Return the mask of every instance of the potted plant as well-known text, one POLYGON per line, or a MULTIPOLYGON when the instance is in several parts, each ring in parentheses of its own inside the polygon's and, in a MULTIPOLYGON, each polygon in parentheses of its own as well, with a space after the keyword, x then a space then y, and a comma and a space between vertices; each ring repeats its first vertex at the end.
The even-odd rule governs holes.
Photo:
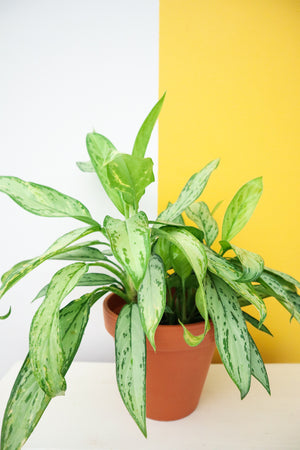
MULTIPOLYGON (((249 220, 262 193, 262 178, 257 178, 244 184, 234 196, 226 210, 222 226, 219 252, 211 248, 218 236, 218 226, 213 216, 216 207, 211 211, 203 201, 197 202, 212 173, 218 166, 219 160, 212 161, 188 180, 175 203, 170 205, 153 221, 149 220, 144 212, 139 210, 139 202, 147 187, 154 179, 151 158, 145 158, 146 148, 164 100, 164 95, 153 108, 140 128, 134 144, 132 154, 119 153, 107 138, 94 132, 87 135, 87 148, 90 159, 87 163, 78 163, 80 170, 96 172, 107 194, 124 218, 123 221, 106 215, 103 224, 99 224, 82 203, 51 188, 8 176, 0 176, 0 189, 26 210, 37 215, 51 217, 71 217, 84 223, 84 227, 76 228, 56 240, 41 256, 17 263, 1 277, 0 297, 17 282, 32 270, 48 259, 67 260, 68 264, 53 275, 48 285, 42 288, 36 297, 41 302, 32 320, 29 339, 29 352, 14 384, 3 419, 1 445, 2 450, 20 448, 31 434, 52 397, 63 394, 66 389, 65 377, 79 346, 88 320, 91 307, 108 292, 113 293, 105 303, 107 329, 112 333, 115 321, 116 372, 119 390, 126 407, 146 437, 146 351, 153 360, 158 353, 158 338, 169 334, 168 330, 180 329, 180 346, 194 350, 209 344, 208 365, 212 356, 215 342, 227 372, 239 389, 242 398, 249 392, 251 376, 256 377, 269 393, 269 382, 263 361, 255 344, 248 331, 246 322, 266 333, 270 333, 263 323, 266 316, 265 297, 273 296, 300 322, 299 282, 290 276, 264 266, 263 259, 258 255, 235 245, 231 241, 249 220), (61 308, 62 301, 77 286, 93 287, 91 291, 61 308), (255 306, 259 314, 259 321, 242 309, 251 304, 255 306), (194 225, 186 225, 183 213, 192 221, 194 225)), ((7 319, 9 312, 1 319, 7 319)))

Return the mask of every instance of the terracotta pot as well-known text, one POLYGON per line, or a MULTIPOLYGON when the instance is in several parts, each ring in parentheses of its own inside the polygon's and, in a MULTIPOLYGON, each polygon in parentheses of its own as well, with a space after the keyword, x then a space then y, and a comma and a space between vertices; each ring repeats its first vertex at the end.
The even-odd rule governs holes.
MULTIPOLYGON (((180 419, 192 413, 197 407, 207 374, 215 349, 214 331, 211 323, 211 328, 202 343, 196 347, 191 347, 186 344, 183 338, 183 331, 181 325, 159 325, 155 334, 156 353, 147 339, 147 364, 146 387, 146 412, 148 418, 165 421, 180 419)), ((125 303, 121 298, 114 294, 110 294, 104 301, 103 305, 105 328, 114 337, 115 327, 118 315, 125 303)), ((198 335, 204 332, 204 322, 187 325, 187 327, 193 334, 198 335)))

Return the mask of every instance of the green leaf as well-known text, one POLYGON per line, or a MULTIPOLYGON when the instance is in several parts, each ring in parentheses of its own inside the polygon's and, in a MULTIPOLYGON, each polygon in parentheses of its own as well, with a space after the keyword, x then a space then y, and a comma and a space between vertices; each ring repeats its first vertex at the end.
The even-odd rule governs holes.
POLYGON ((217 167, 219 163, 219 159, 216 159, 208 164, 199 172, 193 175, 188 181, 184 187, 175 203, 170 205, 169 207, 158 216, 158 220, 168 221, 172 221, 177 217, 199 198, 205 187, 211 174, 217 167))
POLYGON ((247 328, 235 292, 220 279, 212 275, 206 277, 205 284, 205 288, 209 315, 214 323, 216 344, 222 360, 229 375, 240 390, 241 396, 244 399, 250 388, 251 377, 250 354, 250 347, 247 328))
POLYGON ((19 262, 8 271, 2 275, 1 282, 2 280, 2 285, 0 288, 0 298, 15 284, 26 275, 45 261, 54 257, 65 251, 66 247, 75 241, 87 235, 99 230, 99 227, 83 227, 72 231, 67 233, 59 238, 40 256, 32 259, 19 262))
POLYGON ((264 269, 264 262, 261 256, 249 251, 236 246, 232 244, 227 241, 220 241, 220 244, 225 251, 231 248, 235 253, 242 266, 243 274, 235 281, 243 282, 254 281, 258 279, 262 273, 264 269))
POLYGON ((162 107, 165 98, 166 92, 155 105, 150 112, 144 121, 138 133, 134 143, 132 154, 133 156, 137 156, 143 158, 145 154, 153 129, 158 117, 162 107))
POLYGON ((241 272, 237 270, 235 266, 228 261, 221 257, 211 250, 205 247, 208 259, 208 267, 211 272, 221 278, 240 296, 252 304, 256 307, 260 314, 260 326, 266 318, 267 310, 264 302, 257 294, 253 286, 249 283, 240 282, 234 281, 241 277, 241 272))
POLYGON ((31 365, 35 376, 40 386, 50 398, 59 395, 65 391, 66 385, 63 374, 63 369, 64 359, 59 326, 59 308, 62 301, 71 291, 77 283, 80 278, 87 270, 87 266, 82 263, 74 263, 62 269, 54 275, 47 290, 45 299, 35 314, 31 324, 29 339, 31 365))
POLYGON ((137 212, 139 202, 144 193, 147 186, 154 181, 153 168, 153 162, 151 158, 142 158, 135 156, 120 153, 112 161, 107 164, 107 172, 110 185, 113 189, 121 194, 124 201, 127 205, 132 206, 135 212, 137 212))
POLYGON ((175 245, 171 243, 169 251, 170 251, 171 264, 173 268, 180 278, 185 280, 185 279, 189 277, 192 271, 192 268, 184 253, 175 245))
POLYGON ((155 233, 162 237, 167 239, 177 247, 183 253, 193 269, 197 278, 199 284, 201 284, 206 273, 207 265, 207 258, 206 253, 203 246, 193 235, 183 228, 163 227, 155 229, 155 233))
POLYGON ((218 227, 217 223, 210 212, 208 206, 203 202, 199 202, 193 204, 187 208, 186 213, 189 218, 204 232, 204 236, 206 243, 209 247, 213 244, 218 234, 218 227))
POLYGON ((141 322, 139 310, 137 304, 130 304, 123 307, 118 317, 116 325, 115 336, 116 366, 116 374, 118 386, 122 399, 126 407, 144 435, 147 436, 146 425, 146 343, 145 336, 141 322))
POLYGON ((192 334, 184 324, 178 318, 178 321, 182 327, 183 329, 183 336, 186 343, 191 347, 195 347, 199 345, 203 340, 205 336, 205 333, 201 333, 203 334, 197 336, 192 334))
POLYGON ((96 133, 89 133, 86 138, 86 143, 88 152, 93 166, 99 178, 102 185, 108 196, 120 212, 124 215, 125 213, 124 205, 121 193, 113 188, 110 183, 107 169, 108 165, 119 153, 112 143, 108 139, 101 135, 96 133))
POLYGON ((5 320, 10 316, 11 312, 11 307, 10 307, 8 312, 4 315, 0 316, 0 320, 5 320))
POLYGON ((154 350, 156 350, 155 343, 155 334, 157 327, 159 324, 164 312, 166 304, 166 291, 165 272, 163 263, 160 257, 156 255, 150 257, 146 272, 138 291, 138 303, 140 314, 141 322, 145 333, 154 350))
POLYGON ((92 218, 89 211, 82 203, 75 199, 59 192, 49 187, 30 182, 26 182, 16 177, 2 176, 0 178, 0 191, 6 194, 20 206, 27 211, 40 216, 51 217, 71 217, 82 221, 91 225, 95 225, 96 223, 92 218))
POLYGON ((261 196, 263 190, 262 177, 260 177, 252 180, 242 186, 234 196, 227 209, 224 216, 222 230, 222 240, 226 240, 229 241, 238 234, 247 223, 251 217, 261 196))
MULTIPOLYGON (((109 275, 98 273, 85 273, 79 280, 76 286, 103 286, 113 284, 121 284, 119 283, 121 282, 114 278, 109 275)), ((34 301, 46 295, 49 285, 50 284, 47 284, 40 290, 33 300, 34 301)))
POLYGON ((256 318, 255 318, 244 311, 242 311, 244 318, 244 319, 257 329, 270 335, 270 336, 274 336, 272 334, 266 326, 262 324, 261 326, 259 322, 256 318))
POLYGON ((89 173, 95 172, 95 170, 93 165, 90 160, 86 162, 76 162, 76 164, 81 171, 86 172, 91 172, 89 173))
POLYGON ((275 297, 284 308, 291 313, 291 320, 294 316, 299 323, 300 321, 300 301, 297 301, 300 297, 295 293, 286 290, 281 284, 275 276, 267 272, 263 272, 259 280, 260 283, 269 290, 271 296, 275 297))
POLYGON ((124 267, 131 277, 135 288, 137 291, 144 277, 150 256, 150 232, 146 215, 142 212, 140 212, 124 221, 107 216, 104 220, 104 227, 110 242, 112 251, 118 262, 124 267))
POLYGON ((161 237, 158 238, 156 242, 153 250, 155 254, 156 254, 162 259, 166 271, 171 269, 172 267, 172 263, 171 256, 170 252, 171 244, 168 240, 161 237))
POLYGON ((271 396, 269 381, 267 372, 263 361, 259 351, 254 341, 249 333, 248 334, 250 346, 250 355, 251 369, 251 373, 262 385, 267 391, 271 396))
MULTIPOLYGON (((1 438, 1 450, 14 450, 22 447, 31 434, 49 403, 51 399, 40 387, 33 373, 29 355, 27 355, 24 363, 16 379, 7 404, 3 420, 1 438)), ((62 375, 65 376, 76 354, 82 338, 89 316, 89 298, 94 294, 88 294, 77 300, 70 303, 60 311, 59 317, 64 361, 62 369, 62 375)))

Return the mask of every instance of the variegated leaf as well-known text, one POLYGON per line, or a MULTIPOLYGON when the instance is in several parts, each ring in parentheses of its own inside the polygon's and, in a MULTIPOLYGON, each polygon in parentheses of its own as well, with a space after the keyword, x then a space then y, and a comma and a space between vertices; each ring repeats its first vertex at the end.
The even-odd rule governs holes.
POLYGON ((95 170, 93 165, 90 160, 86 162, 77 162, 76 164, 81 171, 86 172, 91 172, 89 173, 95 172, 95 170))
POLYGON ((203 340, 206 334, 210 328, 210 322, 209 324, 207 305, 206 296, 203 285, 201 282, 196 292, 195 298, 195 302, 198 310, 205 321, 205 328, 202 334, 197 336, 192 334, 179 319, 179 322, 183 328, 184 332, 184 337, 185 341, 188 345, 193 347, 199 345, 203 340))
POLYGON ((63 393, 67 387, 62 372, 63 372, 64 356, 61 341, 59 325, 59 307, 64 298, 69 294, 83 274, 87 271, 87 266, 83 263, 74 263, 62 269, 54 275, 47 290, 46 297, 34 316, 31 325, 29 339, 31 365, 35 376, 40 386, 50 398, 63 393))
POLYGON ((145 154, 153 129, 158 117, 162 107, 166 94, 164 94, 155 105, 150 112, 144 121, 138 133, 134 143, 132 154, 133 156, 137 156, 143 158, 145 154))
MULTIPOLYGON (((107 285, 116 284, 116 285, 120 284, 120 281, 114 278, 109 275, 98 273, 86 273, 82 275, 82 276, 78 281, 77 285, 75 286, 103 286, 107 285)), ((50 284, 47 284, 40 290, 33 300, 34 301, 46 295, 49 285, 50 284)))
POLYGON ((84 261, 88 262, 101 261, 107 261, 108 259, 106 255, 98 249, 93 247, 87 246, 87 243, 83 243, 83 245, 71 247, 66 248, 66 251, 58 254, 51 258, 55 260, 63 260, 84 261))
POLYGON ((207 265, 207 258, 206 253, 203 246, 201 242, 190 233, 183 228, 168 227, 156 228, 154 232, 163 238, 165 238, 178 247, 181 252, 183 253, 193 269, 197 278, 199 284, 201 284, 204 277, 206 273, 207 265))
POLYGON ((257 347, 254 341, 249 333, 248 334, 250 346, 250 357, 251 369, 251 373, 262 385, 267 391, 271 396, 269 381, 268 376, 263 360, 257 347))
POLYGON ((121 193, 123 201, 137 213, 139 202, 145 192, 145 188, 154 181, 153 166, 153 162, 151 158, 142 158, 135 156, 119 153, 112 161, 107 164, 107 173, 110 185, 115 191, 121 193))
POLYGON ((231 201, 225 213, 223 221, 222 232, 222 240, 232 241, 230 240, 236 236, 247 223, 251 217, 261 196, 263 188, 262 179, 261 177, 251 180, 240 188, 231 201))
POLYGON ((150 257, 146 272, 138 291, 138 303, 142 325, 145 333, 154 350, 156 350, 155 343, 155 334, 157 327, 159 324, 164 312, 166 304, 166 290, 165 271, 163 263, 161 259, 157 254, 150 257))
POLYGON ((235 292, 225 283, 220 279, 212 275, 205 278, 205 288, 209 315, 212 319, 214 326, 216 344, 221 358, 228 373, 239 389, 243 399, 249 391, 251 379, 250 352, 250 347, 247 328, 235 292))
POLYGON ((144 277, 150 256, 150 232, 146 215, 142 212, 140 212, 124 221, 107 216, 104 221, 104 227, 110 242, 112 251, 118 262, 124 267, 131 277, 135 288, 137 291, 144 277))
POLYGON ((118 317, 116 325, 115 336, 116 364, 116 374, 118 386, 121 396, 126 407, 144 435, 147 436, 146 427, 146 343, 144 331, 141 323, 139 309, 137 304, 130 304, 123 307, 118 317))
POLYGON ((83 237, 94 232, 100 229, 97 227, 83 227, 72 231, 67 233, 59 238, 40 256, 32 259, 19 262, 8 271, 2 275, 1 282, 2 280, 2 284, 0 288, 0 298, 15 284, 26 275, 45 261, 54 257, 64 252, 67 247, 74 242, 83 237))
POLYGON ((218 226, 216 221, 213 217, 209 210, 208 206, 203 202, 197 202, 199 203, 194 203, 187 208, 186 211, 187 216, 204 232, 204 236, 206 244, 210 247, 215 240, 218 234, 218 226))
POLYGON ((24 181, 16 177, 2 176, 0 178, 0 190, 12 198, 19 206, 32 213, 40 216, 53 217, 72 217, 94 226, 96 223, 92 218, 87 208, 82 203, 75 199, 59 192, 49 187, 34 183, 24 181))
MULTIPOLYGON (((1 450, 13 450, 21 448, 25 443, 33 431, 51 399, 40 387, 36 379, 32 370, 30 358, 28 355, 16 379, 7 404, 3 420, 1 439, 1 450)), ((60 311, 60 325, 62 346, 64 357, 64 361, 62 369, 62 375, 65 376, 74 358, 80 344, 89 316, 89 302, 90 294, 70 303, 60 311)))
POLYGON ((217 167, 219 163, 219 159, 216 159, 208 164, 199 172, 195 174, 189 179, 187 183, 184 187, 175 203, 171 205, 164 211, 158 216, 158 219, 165 221, 172 221, 184 211, 193 203, 197 200, 203 191, 206 185, 211 174, 217 167))
POLYGON ((208 259, 208 267, 211 272, 221 278, 240 296, 252 304, 256 307, 260 314, 260 325, 262 324, 266 317, 267 312, 266 307, 264 302, 257 294, 254 288, 250 283, 248 283, 233 281, 240 277, 242 273, 232 264, 224 258, 220 257, 214 252, 206 247, 205 248, 208 259))
POLYGON ((258 279, 262 273, 264 269, 264 262, 261 256, 249 251, 236 246, 232 244, 227 241, 220 241, 221 246, 225 251, 231 248, 235 253, 242 266, 243 274, 235 281, 243 282, 254 281, 258 279))
POLYGON ((270 290, 270 295, 274 296, 286 310, 290 312, 291 318, 295 317, 295 319, 300 323, 300 297, 295 293, 288 291, 283 287, 275 276, 267 272, 263 272, 259 280, 261 284, 270 290), (298 297, 299 299, 297 303, 298 297))
POLYGON ((265 266, 265 271, 266 271, 280 278, 285 281, 288 285, 292 285, 288 287, 292 290, 292 286, 297 287, 299 290, 300 288, 300 282, 291 276, 282 272, 266 267, 265 266))
POLYGON ((114 189, 111 185, 108 177, 107 166, 119 153, 112 143, 108 139, 101 135, 97 133, 93 132, 88 134, 86 138, 86 143, 88 152, 93 166, 98 176, 103 187, 107 194, 114 204, 123 215, 125 214, 124 204, 121 193, 114 189))

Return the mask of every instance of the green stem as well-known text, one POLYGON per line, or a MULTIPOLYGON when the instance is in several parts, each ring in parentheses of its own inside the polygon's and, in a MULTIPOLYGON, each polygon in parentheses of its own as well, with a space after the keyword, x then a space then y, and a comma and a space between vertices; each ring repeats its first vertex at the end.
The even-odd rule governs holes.
POLYGON ((187 319, 186 314, 186 297, 185 282, 185 278, 181 278, 182 293, 182 297, 181 314, 182 322, 185 323, 186 323, 187 319))

